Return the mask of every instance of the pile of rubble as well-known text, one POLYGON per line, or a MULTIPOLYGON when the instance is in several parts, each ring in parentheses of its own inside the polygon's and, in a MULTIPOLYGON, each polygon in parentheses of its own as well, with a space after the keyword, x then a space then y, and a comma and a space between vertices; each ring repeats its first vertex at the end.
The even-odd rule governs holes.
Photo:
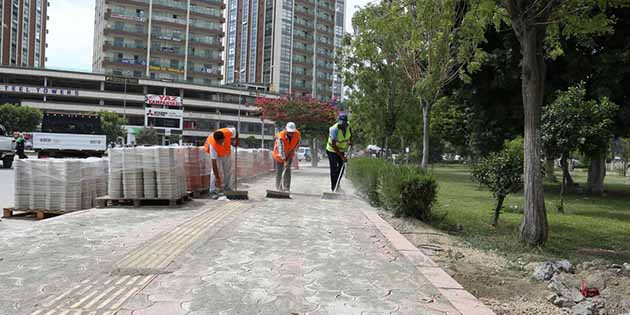
POLYGON ((561 309, 563 314, 578 315, 630 315, 630 264, 626 263, 622 265, 608 263, 602 260, 597 260, 580 264, 574 267, 568 260, 552 262, 545 262, 536 266, 533 275, 537 280, 548 282, 548 287, 551 292, 546 299, 561 309))

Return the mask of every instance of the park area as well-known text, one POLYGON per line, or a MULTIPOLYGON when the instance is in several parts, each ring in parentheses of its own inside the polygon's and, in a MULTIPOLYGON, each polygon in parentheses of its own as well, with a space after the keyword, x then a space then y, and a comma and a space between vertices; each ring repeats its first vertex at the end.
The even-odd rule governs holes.
MULTIPOLYGON (((532 247, 519 240, 519 227, 522 221, 523 194, 519 191, 506 198, 498 224, 492 226, 496 203, 490 191, 473 180, 471 166, 459 164, 452 165, 436 164, 430 171, 437 184, 437 194, 430 217, 420 220, 410 216, 401 216, 391 211, 382 209, 378 213, 421 250, 431 257, 466 289, 492 308, 498 314, 596 314, 624 314, 628 311, 630 291, 630 204, 630 186, 626 177, 613 174, 606 176, 606 192, 604 196, 595 196, 575 192, 564 196, 564 214, 555 211, 560 199, 560 183, 545 183, 545 193, 549 222, 549 241, 543 246, 532 247), (596 287, 601 295, 591 300, 598 306, 582 313, 570 308, 576 303, 557 298, 557 283, 579 292, 582 280, 590 287, 596 287), (571 267, 553 278, 536 279, 545 262, 558 262, 564 260, 569 261, 571 267)), ((377 203, 383 205, 383 190, 377 187, 376 198, 370 198, 365 183, 361 183, 351 166, 358 161, 351 161, 350 174, 363 197, 370 200, 381 198, 377 203)), ((585 186, 586 176, 583 169, 573 171, 573 177, 579 186, 585 186)))

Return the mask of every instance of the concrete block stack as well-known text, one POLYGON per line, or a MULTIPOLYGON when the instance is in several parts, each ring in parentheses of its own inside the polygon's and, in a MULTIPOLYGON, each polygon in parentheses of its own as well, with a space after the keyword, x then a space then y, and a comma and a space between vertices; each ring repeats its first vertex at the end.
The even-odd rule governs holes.
POLYGON ((104 176, 104 161, 100 159, 58 159, 36 160, 16 160, 15 195, 15 208, 45 211, 57 211, 68 212, 91 208, 94 206, 97 197, 103 196, 107 193, 102 182, 100 189, 98 183, 104 176))
POLYGON ((155 147, 119 148, 110 150, 109 188, 110 198, 131 199, 179 199, 187 194, 185 167, 185 147, 173 147, 157 146, 155 147))
POLYGON ((188 191, 208 190, 210 183, 211 164, 210 166, 208 162, 210 156, 204 151, 203 147, 185 147, 184 154, 185 152, 185 166, 187 187, 188 191))

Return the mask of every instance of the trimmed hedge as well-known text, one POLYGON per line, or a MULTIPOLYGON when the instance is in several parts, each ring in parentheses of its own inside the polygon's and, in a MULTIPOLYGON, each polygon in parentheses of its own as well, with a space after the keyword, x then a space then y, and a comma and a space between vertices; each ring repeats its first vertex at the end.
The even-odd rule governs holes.
POLYGON ((348 176, 353 182, 353 183, 358 190, 367 197, 371 205, 380 206, 381 202, 379 197, 378 188, 379 178, 383 172, 394 166, 390 163, 380 158, 354 158, 349 161, 347 171, 348 176))
POLYGON ((371 204, 384 207, 387 211, 391 211, 397 216, 412 216, 424 221, 430 219, 432 207, 437 197, 437 184, 433 176, 414 166, 396 166, 383 160, 374 158, 356 158, 351 160, 348 166, 348 175, 359 191, 366 195, 369 199, 371 204))

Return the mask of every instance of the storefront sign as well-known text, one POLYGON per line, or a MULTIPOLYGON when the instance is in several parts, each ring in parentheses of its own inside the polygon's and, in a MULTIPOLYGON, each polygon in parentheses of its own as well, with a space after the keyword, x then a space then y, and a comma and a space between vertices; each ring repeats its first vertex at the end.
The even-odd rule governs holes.
POLYGON ((145 108, 145 116, 148 117, 161 118, 178 119, 182 119, 183 117, 183 110, 162 109, 158 108, 145 108))
POLYGON ((145 96, 145 103, 150 105, 173 106, 182 106, 183 104, 182 99, 183 98, 179 97, 164 95, 154 95, 150 94, 145 96))
POLYGON ((20 85, 0 84, 0 92, 15 93, 33 94, 48 95, 71 96, 75 97, 80 96, 79 90, 73 89, 62 88, 46 87, 39 87, 20 85))

